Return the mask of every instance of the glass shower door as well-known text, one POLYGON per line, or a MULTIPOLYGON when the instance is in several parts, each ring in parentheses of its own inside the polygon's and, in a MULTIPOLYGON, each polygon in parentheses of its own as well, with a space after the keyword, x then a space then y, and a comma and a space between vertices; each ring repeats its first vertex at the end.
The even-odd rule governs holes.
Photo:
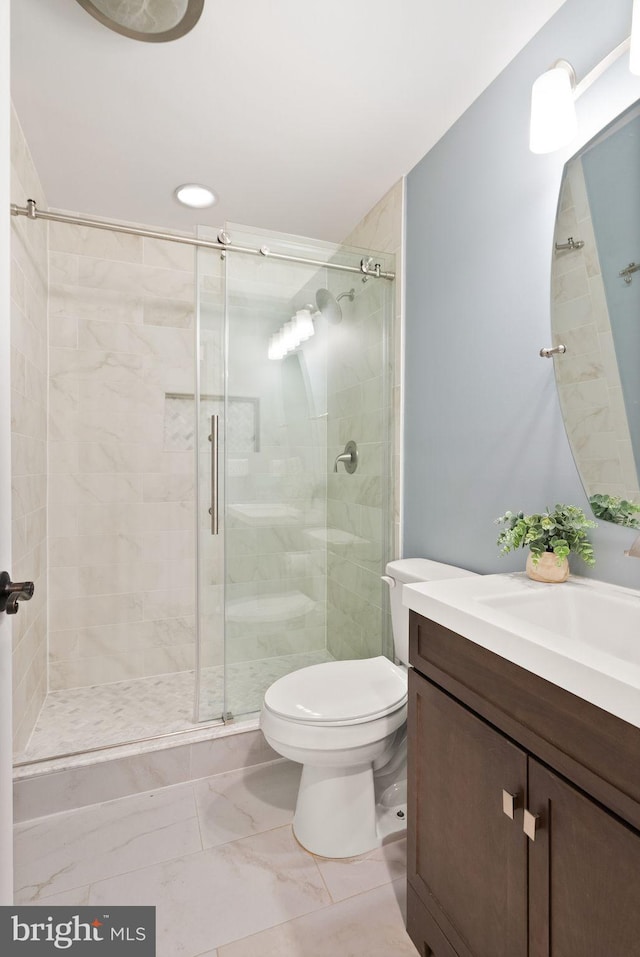
MULTIPOLYGON (((324 261, 358 266, 363 253, 329 244, 226 225, 233 244, 309 259, 312 263, 291 262, 237 252, 199 251, 200 328, 199 549, 199 719, 233 718, 260 710, 265 690, 276 678, 304 666, 337 658, 365 657, 383 653, 387 619, 380 579, 388 553, 391 522, 389 479, 391 457, 389 323, 392 283, 325 267, 324 261), (212 534, 210 513, 214 450, 208 439, 212 416, 219 415, 217 492, 219 505, 219 533, 212 534), (360 462, 355 475, 333 466, 348 439, 357 442, 360 462), (305 329, 307 337, 285 352, 281 343, 296 327, 305 329)), ((393 269, 392 257, 380 257, 383 270, 393 269)))
MULTIPOLYGON (((224 714, 224 545, 225 522, 221 516, 224 506, 224 475, 225 435, 224 430, 225 396, 225 260, 218 251, 199 247, 197 257, 197 318, 196 345, 198 358, 196 376, 197 410, 196 434, 197 504, 197 619, 195 709, 195 721, 205 722, 220 719, 224 714)), ((201 238, 214 240, 216 235, 210 230, 200 229, 201 238)))
MULTIPOLYGON (((227 710, 236 715, 259 711, 266 688, 283 674, 329 658, 326 647, 326 546, 312 531, 326 526, 326 336, 313 318, 318 267, 233 254, 227 259, 227 362, 225 494, 225 674, 227 710), (284 356, 277 351, 276 338, 291 331, 297 313, 309 337, 284 356)), ((243 245, 262 246, 266 239, 233 226, 230 231, 243 245)), ((309 257, 310 250, 278 236, 278 250, 309 257)), ((277 237, 269 236, 268 245, 273 246, 277 237)))

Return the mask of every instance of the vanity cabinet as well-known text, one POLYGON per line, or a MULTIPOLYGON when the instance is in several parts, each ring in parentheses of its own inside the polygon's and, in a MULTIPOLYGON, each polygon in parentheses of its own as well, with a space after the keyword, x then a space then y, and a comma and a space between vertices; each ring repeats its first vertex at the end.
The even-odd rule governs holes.
POLYGON ((640 957, 640 730, 438 625, 412 612, 409 687, 409 787, 408 932, 423 957, 640 957))

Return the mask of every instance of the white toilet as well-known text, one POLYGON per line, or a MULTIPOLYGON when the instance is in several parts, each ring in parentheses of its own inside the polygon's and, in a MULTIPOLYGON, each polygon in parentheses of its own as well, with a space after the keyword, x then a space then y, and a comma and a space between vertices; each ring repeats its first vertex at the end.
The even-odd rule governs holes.
POLYGON ((300 669, 275 681, 265 693, 260 722, 265 738, 276 752, 303 765, 293 827, 296 838, 308 850, 323 857, 340 858, 362 854, 382 844, 386 836, 403 828, 405 816, 384 799, 376 806, 376 777, 406 779, 406 743, 408 636, 408 609, 402 605, 402 584, 467 576, 475 574, 456 567, 424 559, 404 559, 387 563, 385 580, 391 588, 391 610, 395 650, 400 666, 381 656, 368 659, 327 662, 300 669))

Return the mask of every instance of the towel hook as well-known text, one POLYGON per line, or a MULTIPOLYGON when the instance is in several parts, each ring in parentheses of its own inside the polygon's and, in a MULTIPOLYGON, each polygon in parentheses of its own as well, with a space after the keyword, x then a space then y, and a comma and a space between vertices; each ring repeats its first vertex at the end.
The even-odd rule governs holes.
POLYGON ((540 349, 539 356, 546 358, 551 358, 556 355, 560 355, 566 353, 567 350, 565 345, 560 344, 554 347, 544 347, 540 349))

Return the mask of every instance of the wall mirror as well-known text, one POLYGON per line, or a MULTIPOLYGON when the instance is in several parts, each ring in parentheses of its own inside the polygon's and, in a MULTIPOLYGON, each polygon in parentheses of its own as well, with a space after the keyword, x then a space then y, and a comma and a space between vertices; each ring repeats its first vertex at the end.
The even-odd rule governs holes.
POLYGON ((567 352, 554 358, 555 375, 565 427, 581 479, 596 518, 640 529, 640 100, 614 120, 567 162, 563 173, 555 227, 551 279, 551 324, 554 345, 565 344, 567 352))

